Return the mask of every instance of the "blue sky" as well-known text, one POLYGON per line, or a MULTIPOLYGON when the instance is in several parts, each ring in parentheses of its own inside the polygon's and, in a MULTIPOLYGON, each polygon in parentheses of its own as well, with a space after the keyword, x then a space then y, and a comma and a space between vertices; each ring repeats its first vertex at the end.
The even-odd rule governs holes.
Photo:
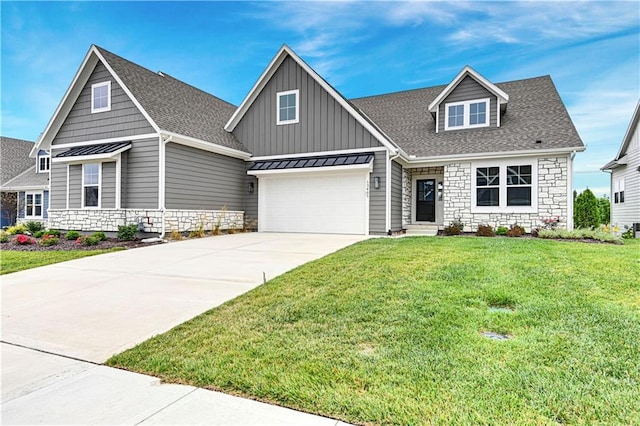
POLYGON ((640 95, 640 7, 637 2, 408 2, 1 2, 1 135, 36 141, 53 114, 91 44, 96 44, 152 70, 162 71, 238 105, 281 45, 285 42, 319 73, 348 98, 449 83, 466 63, 495 83, 543 75, 551 75, 588 150, 577 156, 575 166, 575 188, 581 190, 588 186, 599 196, 608 193, 608 176, 598 169, 616 154, 640 95))

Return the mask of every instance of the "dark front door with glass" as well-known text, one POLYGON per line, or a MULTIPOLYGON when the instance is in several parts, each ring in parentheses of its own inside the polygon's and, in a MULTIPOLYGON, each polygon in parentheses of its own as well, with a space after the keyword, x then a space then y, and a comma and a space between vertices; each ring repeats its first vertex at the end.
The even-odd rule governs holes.
POLYGON ((435 222, 436 218, 435 201, 436 201, 435 186, 435 179, 425 179, 416 181, 417 188, 416 193, 416 221, 435 222))

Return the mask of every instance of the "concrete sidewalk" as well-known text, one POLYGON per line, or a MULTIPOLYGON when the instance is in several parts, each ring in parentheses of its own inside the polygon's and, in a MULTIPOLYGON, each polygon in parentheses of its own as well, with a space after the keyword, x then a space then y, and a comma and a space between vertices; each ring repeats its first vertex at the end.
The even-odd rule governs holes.
POLYGON ((336 424, 335 420, 326 419, 274 406, 188 386, 160 385, 158 379, 98 365, 111 356, 223 303, 293 268, 367 238, 366 236, 250 233, 192 240, 105 254, 2 276, 2 424, 137 424, 141 422, 159 424, 336 424))

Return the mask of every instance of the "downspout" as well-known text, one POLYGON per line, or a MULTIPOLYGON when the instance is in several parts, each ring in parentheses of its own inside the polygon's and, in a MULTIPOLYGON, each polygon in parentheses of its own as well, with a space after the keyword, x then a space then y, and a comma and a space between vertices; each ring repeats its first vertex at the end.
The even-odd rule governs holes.
POLYGON ((572 231, 574 227, 573 218, 573 212, 574 208, 573 203, 573 162, 576 155, 577 151, 574 150, 569 157, 568 171, 567 200, 568 211, 567 212, 567 229, 572 231))
MULTIPOLYGON (((387 230, 387 235, 392 235, 391 226, 391 169, 392 161, 400 156, 399 150, 396 154, 392 156, 388 156, 388 159, 386 167, 386 218, 385 223, 387 230)), ((390 154, 390 151, 387 151, 388 155, 390 154)))
POLYGON ((161 143, 160 145, 159 162, 160 160, 159 169, 160 202, 161 222, 161 233, 158 238, 164 239, 166 232, 165 213, 166 215, 166 199, 165 201, 166 184, 165 180, 166 176, 166 144, 172 141, 173 135, 169 135, 165 140, 162 134, 160 134, 161 143))

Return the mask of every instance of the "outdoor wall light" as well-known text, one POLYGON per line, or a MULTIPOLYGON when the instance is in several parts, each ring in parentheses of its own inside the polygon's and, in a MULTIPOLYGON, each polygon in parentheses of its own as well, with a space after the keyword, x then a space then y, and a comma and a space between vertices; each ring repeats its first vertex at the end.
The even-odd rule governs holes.
POLYGON ((379 189, 380 185, 380 178, 381 177, 378 176, 374 177, 374 187, 375 189, 379 189))
POLYGON ((254 182, 249 182, 249 187, 248 189, 249 193, 254 193, 254 182))

